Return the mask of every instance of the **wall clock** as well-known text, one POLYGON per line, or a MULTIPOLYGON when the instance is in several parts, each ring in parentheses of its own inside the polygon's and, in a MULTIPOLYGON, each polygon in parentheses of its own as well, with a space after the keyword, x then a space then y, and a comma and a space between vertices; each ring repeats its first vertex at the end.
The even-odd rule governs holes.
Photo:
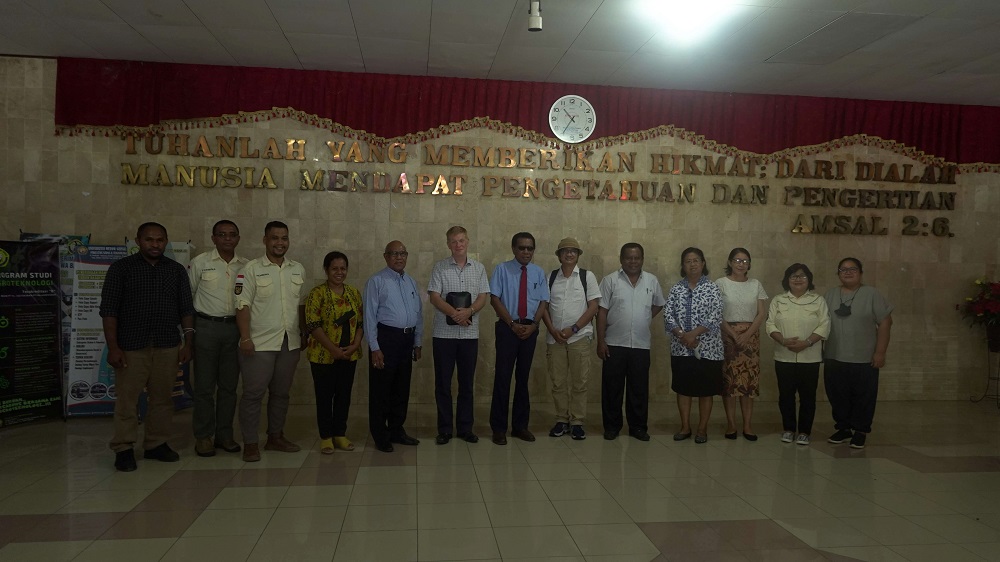
POLYGON ((558 98, 552 105, 549 111, 549 125, 554 135, 560 140, 570 143, 579 143, 590 137, 596 125, 596 114, 591 103, 581 96, 572 94, 558 98))

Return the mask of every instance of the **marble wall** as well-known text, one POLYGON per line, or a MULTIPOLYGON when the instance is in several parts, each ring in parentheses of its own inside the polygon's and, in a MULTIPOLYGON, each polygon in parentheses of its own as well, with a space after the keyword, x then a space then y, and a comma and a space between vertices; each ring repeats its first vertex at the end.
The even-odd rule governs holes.
MULTIPOLYGON (((239 252, 252 258, 263 254, 262 227, 272 219, 289 223, 292 242, 288 256, 304 264, 314 284, 322 281, 321 259, 330 249, 344 250, 351 258, 349 283, 360 285, 384 264, 380 251, 390 239, 402 239, 410 251, 408 272, 425 285, 434 261, 446 257, 445 230, 456 223, 470 229, 471 253, 490 269, 510 257, 510 235, 525 229, 537 237, 536 262, 547 270, 557 267, 554 250, 561 237, 575 236, 586 250, 580 262, 600 278, 618 268, 618 249, 631 240, 646 246, 645 269, 657 275, 665 290, 678 279, 679 251, 691 245, 704 249, 713 278, 721 276, 730 248, 743 245, 754 255, 751 275, 760 279, 771 296, 777 293, 785 266, 800 260, 813 269, 820 292, 836 284, 835 268, 840 257, 856 256, 865 262, 864 280, 884 292, 895 306, 891 345, 880 383, 882 399, 965 399, 985 384, 986 354, 983 330, 965 325, 955 306, 972 292, 972 280, 985 274, 997 278, 1000 259, 1000 175, 959 173, 956 185, 901 187, 897 184, 853 181, 854 162, 881 162, 925 168, 921 163, 877 147, 851 146, 805 158, 847 161, 848 181, 777 179, 771 164, 764 179, 650 174, 651 154, 713 155, 690 142, 666 136, 610 148, 610 152, 636 152, 636 171, 620 173, 566 172, 547 170, 461 168, 425 164, 421 145, 409 144, 407 163, 334 163, 325 143, 345 138, 287 118, 183 132, 190 135, 250 137, 261 150, 269 137, 306 140, 306 161, 217 159, 125 153, 125 141, 115 136, 55 136, 53 118, 56 61, 0 57, 0 215, 0 239, 17 239, 19 230, 91 234, 94 244, 119 243, 133 235, 137 224, 152 219, 167 226, 172 240, 190 240, 199 250, 209 249, 211 225, 221 217, 237 221, 243 234, 239 252), (678 183, 695 184, 694 202, 663 202, 513 198, 482 195, 484 175, 612 180, 629 179, 668 182, 677 198, 678 183), (957 192, 954 211, 837 209, 782 204, 786 187, 792 185, 836 188, 905 189, 957 192), (404 171, 412 183, 417 174, 468 175, 464 196, 300 190, 302 170, 386 171, 392 179, 404 171), (122 163, 133 166, 165 164, 172 177, 175 166, 268 166, 278 187, 273 189, 136 185, 122 185, 122 163), (799 214, 879 215, 889 234, 883 236, 794 234, 791 230, 799 214), (766 205, 712 203, 712 183, 769 185, 766 205), (948 218, 954 236, 902 235, 905 216, 917 216, 921 224, 937 217, 948 218)), ((671 401, 668 343, 659 318, 654 323, 651 384, 653 401, 671 401)), ((540 148, 517 137, 479 128, 431 140, 434 145, 540 148)), ((480 314, 482 333, 476 389, 478 401, 489 401, 495 352, 492 335, 493 312, 480 314)), ((433 403, 433 376, 430 352, 430 307, 425 298, 426 356, 417 366, 412 395, 414 402, 433 403)), ((534 400, 548 401, 544 345, 538 346, 530 384, 534 400)), ((770 339, 764 338, 761 400, 776 400, 770 339)), ((293 392, 293 402, 312 402, 311 381, 303 359, 293 392)), ((367 401, 366 367, 360 366, 354 401, 367 401)), ((594 355, 590 400, 600 401, 599 362, 594 355)))

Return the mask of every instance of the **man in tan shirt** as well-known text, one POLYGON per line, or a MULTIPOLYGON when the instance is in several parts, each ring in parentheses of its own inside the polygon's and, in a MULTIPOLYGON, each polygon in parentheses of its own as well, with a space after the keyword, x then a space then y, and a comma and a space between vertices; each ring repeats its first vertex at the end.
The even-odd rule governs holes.
POLYGON ((214 457, 216 447, 232 453, 242 450, 233 438, 233 420, 236 408, 236 391, 239 380, 238 347, 239 332, 236 326, 234 288, 236 279, 248 260, 235 254, 240 238, 238 226, 230 220, 220 220, 213 227, 212 238, 215 248, 192 259, 188 267, 188 274, 192 292, 195 311, 195 328, 201 336, 195 340, 193 383, 194 395, 193 432, 196 439, 195 450, 198 456, 214 457))
POLYGON ((239 345, 241 366, 243 378, 243 393, 239 406, 239 417, 244 444, 243 459, 246 463, 259 461, 258 432, 261 406, 265 393, 269 393, 267 409, 268 420, 266 449, 287 452, 299 452, 300 446, 284 438, 283 431, 288 408, 289 393, 301 346, 299 327, 299 305, 304 279, 304 269, 301 264, 285 257, 289 244, 288 226, 281 222, 273 221, 266 225, 264 238, 265 256, 250 261, 238 277, 234 291, 236 298, 236 319, 240 334, 239 345))

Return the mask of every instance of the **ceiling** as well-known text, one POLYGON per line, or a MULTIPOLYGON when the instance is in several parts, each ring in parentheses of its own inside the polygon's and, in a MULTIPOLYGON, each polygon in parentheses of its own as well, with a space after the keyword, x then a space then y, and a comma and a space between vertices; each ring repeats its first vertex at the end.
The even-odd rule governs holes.
MULTIPOLYGON (((692 47, 680 47, 671 40, 694 20, 676 14, 672 0, 655 2, 668 19, 664 24, 638 12, 639 0, 541 0, 544 30, 536 33, 527 32, 528 0, 0 0, 5 25, 0 26, 0 54, 48 57, 74 57, 553 82, 751 93, 786 94, 1000 106, 1000 0, 737 0, 741 10, 706 43, 692 47)), ((713 0, 696 0, 704 6, 713 0)))

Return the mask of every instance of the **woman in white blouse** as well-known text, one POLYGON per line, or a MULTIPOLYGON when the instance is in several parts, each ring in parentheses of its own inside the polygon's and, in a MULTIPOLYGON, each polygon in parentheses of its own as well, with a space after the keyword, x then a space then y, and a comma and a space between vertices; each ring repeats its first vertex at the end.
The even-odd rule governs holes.
POLYGON ((774 350, 775 369, 779 391, 779 409, 782 417, 783 431, 781 440, 786 443, 794 442, 800 445, 808 445, 816 409, 816 393, 822 356, 822 342, 830 333, 828 306, 824 298, 813 291, 813 274, 805 264, 795 263, 787 268, 781 286, 788 292, 775 297, 770 305, 766 328, 771 338, 779 344, 774 350), (795 409, 795 393, 799 393, 799 410, 797 420, 795 409))
POLYGON ((748 273, 751 268, 751 256, 746 248, 735 248, 730 252, 726 269, 727 276, 716 280, 721 292, 724 304, 722 330, 725 358, 723 366, 724 381, 723 400, 727 418, 727 429, 725 435, 726 439, 737 439, 735 403, 738 397, 743 419, 742 434, 749 441, 757 441, 757 436, 752 429, 753 399, 759 395, 760 349, 759 331, 766 318, 768 296, 759 281, 748 277, 748 273))

